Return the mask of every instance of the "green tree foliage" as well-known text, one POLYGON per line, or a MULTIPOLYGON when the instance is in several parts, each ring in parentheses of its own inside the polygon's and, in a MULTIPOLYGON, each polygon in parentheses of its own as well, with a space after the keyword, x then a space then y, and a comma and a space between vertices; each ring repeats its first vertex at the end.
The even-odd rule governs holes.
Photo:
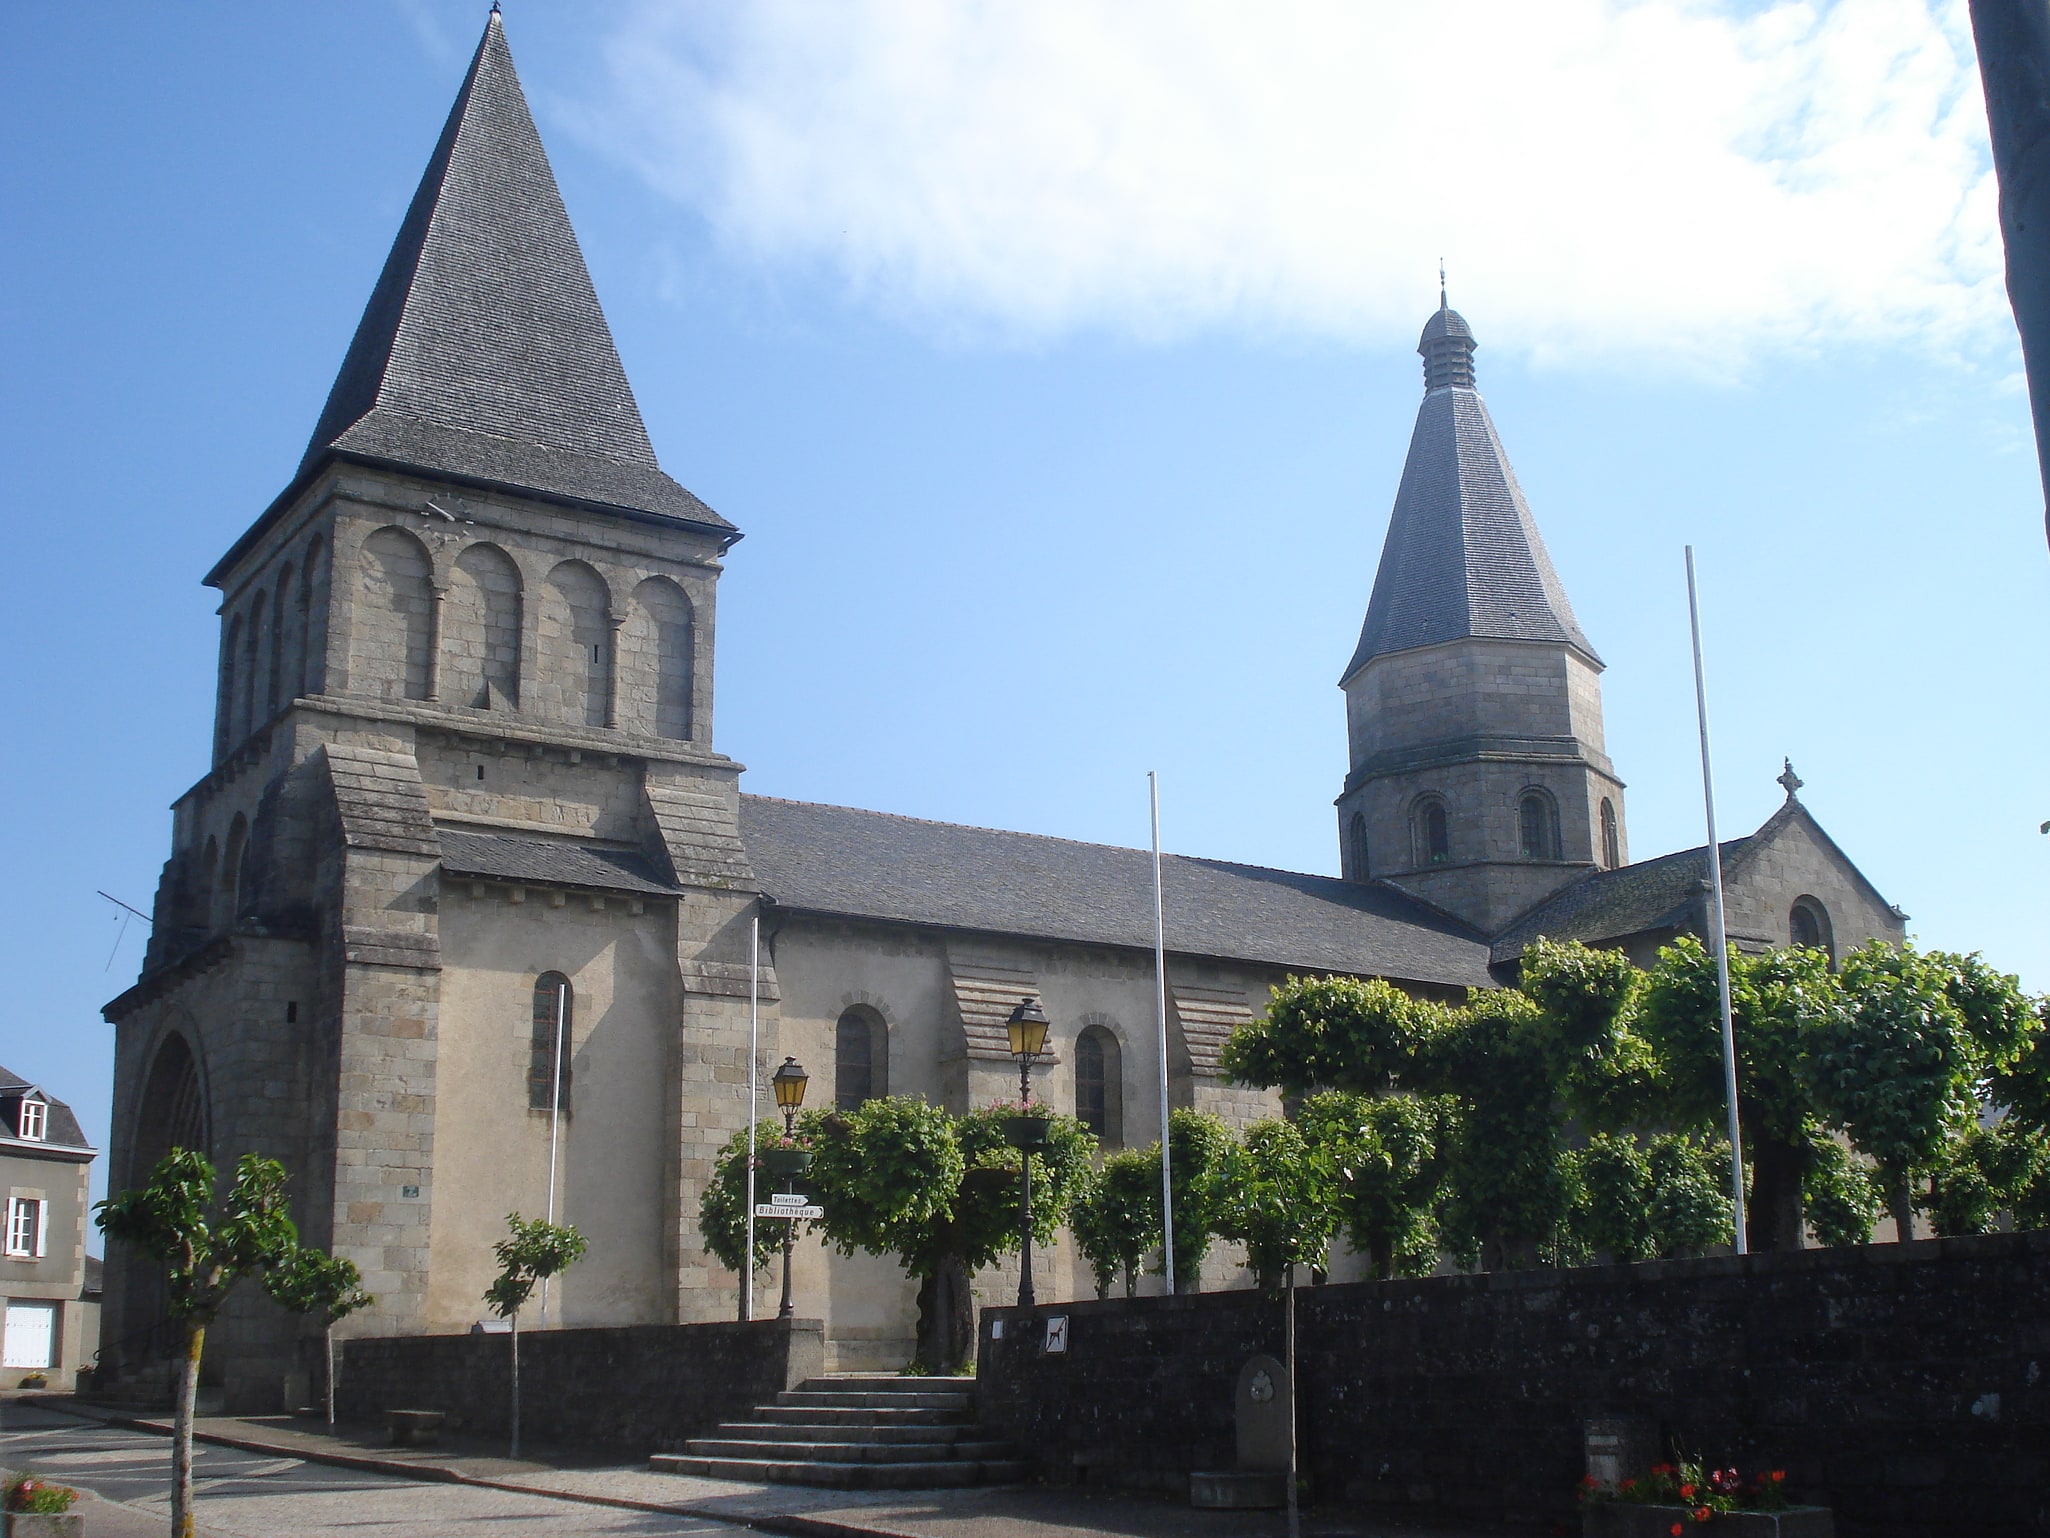
POLYGON ((1572 1231, 1594 1258, 1615 1261, 1636 1261, 1652 1258, 1656 1251, 1652 1233, 1650 1203, 1653 1186, 1649 1159, 1633 1137, 1606 1133, 1593 1136, 1586 1147, 1568 1156, 1576 1197, 1572 1231))
POLYGON ((494 1253, 500 1265, 500 1274, 485 1291, 484 1302, 510 1325, 511 1403, 510 1457, 518 1459, 521 1445, 521 1411, 518 1336, 518 1315, 539 1283, 562 1272, 583 1257, 588 1242, 574 1227, 549 1223, 544 1219, 525 1220, 517 1213, 508 1214, 509 1236, 494 1244, 494 1253))
POLYGON ((1248 1266, 1264 1288, 1280 1286, 1290 1266, 1324 1267, 1330 1241, 1341 1223, 1336 1169, 1327 1150, 1315 1147, 1294 1122, 1276 1119, 1259 1122, 1248 1129, 1242 1143, 1227 1150, 1222 1171, 1219 1235, 1245 1244, 1248 1266))
POLYGON ((1189 1109, 1175 1109, 1169 1116, 1170 1181, 1173 1210, 1174 1266, 1177 1292, 1197 1291, 1202 1264, 1222 1220, 1222 1182, 1227 1156, 1235 1144, 1231 1131, 1218 1116, 1189 1109))
POLYGON ((360 1273, 353 1261, 298 1246, 285 1263, 269 1271, 263 1278, 264 1290, 283 1307, 292 1312, 316 1317, 322 1325, 325 1364, 324 1395, 327 1424, 335 1425, 335 1369, 334 1328, 342 1319, 375 1303, 375 1297, 362 1290, 360 1273))
POLYGON ((1815 1132, 1802 1177, 1802 1195, 1806 1224, 1819 1246, 1830 1247, 1868 1243, 1883 1206, 1879 1189, 1868 1168, 1856 1160, 1842 1144, 1821 1131, 1815 1132))
POLYGON ((1331 1091, 1305 1099, 1295 1119, 1311 1146, 1324 1151, 1334 1171, 1339 1217, 1353 1251, 1368 1257, 1374 1277, 1427 1275, 1435 1263, 1440 1245, 1436 1212, 1444 1193, 1448 1165, 1444 1150, 1453 1124, 1454 1106, 1446 1099, 1395 1093, 1380 1098, 1331 1091))
POLYGON ((1847 1007, 1835 1014, 1812 1041, 1808 1062, 1818 1100, 1830 1118, 1880 1170, 1882 1187, 1902 1238, 1910 1235, 1917 1179, 1935 1167, 1950 1141, 1964 1136, 1977 1120, 1980 1090, 2014 1062, 2028 1044, 2029 1012, 2013 979, 1993 973, 1977 960, 1872 942, 1846 956, 1840 977, 1847 1007))
POLYGON ((1107 1298, 1112 1285, 1122 1271, 1126 1297, 1135 1295, 1137 1276, 1147 1252, 1160 1246, 1162 1230, 1160 1151, 1157 1143, 1146 1150, 1126 1150, 1111 1154, 1086 1182, 1071 1210, 1070 1227, 1082 1252, 1090 1265, 1100 1298, 1107 1298))
POLYGON ((145 1185, 97 1204, 96 1223, 110 1240, 130 1244, 165 1265, 166 1311, 181 1327, 185 1350, 176 1390, 171 1518, 173 1538, 192 1538, 194 1527, 192 1464, 194 1406, 206 1330, 238 1283, 288 1263, 298 1248, 296 1231, 287 1213, 285 1168, 277 1161, 254 1154, 243 1154, 217 1211, 213 1211, 217 1174, 211 1163, 197 1151, 174 1148, 157 1163, 145 1185))
POLYGON ((1730 1243, 1733 1233, 1727 1152, 1682 1134, 1662 1133, 1644 1140, 1632 1135, 1602 1133, 1568 1158, 1576 1200, 1570 1230, 1576 1249, 1594 1259, 1629 1261, 1699 1255, 1714 1245, 1730 1243))
MULTIPOLYGON (((1749 1236, 1753 1249, 1800 1247, 1802 1183, 1817 1125, 1817 1105, 1806 1069, 1813 1043, 1840 1025, 1846 1011, 1824 952, 1793 947, 1748 957, 1732 947, 1728 955, 1741 1122, 1751 1183, 1749 1236)), ((1726 1112, 1718 985, 1713 954, 1692 936, 1683 936, 1661 952, 1647 982, 1637 1027, 1657 1056, 1663 1090, 1662 1107, 1674 1125, 1701 1130, 1721 1128, 1726 1112)))
MULTIPOLYGON (((972 1273, 1019 1247, 1020 1152, 1008 1143, 1005 1124, 1016 1108, 992 1107, 955 1118, 915 1097, 874 1098, 852 1112, 809 1112, 798 1125, 814 1151, 810 1180, 827 1214, 817 1222, 829 1243, 848 1255, 858 1251, 895 1256, 920 1283, 917 1363, 929 1372, 952 1373, 966 1361, 973 1345, 972 1273)), ((1047 1143, 1032 1154, 1034 1238, 1050 1244, 1090 1171, 1096 1140, 1075 1118, 1047 1115, 1047 1143)))
POLYGON ((1221 1057, 1221 1072, 1233 1082, 1281 1089, 1287 1095, 1302 1096, 1322 1087, 1372 1095, 1390 1090, 1409 1071, 1422 1040, 1434 1023, 1434 1010, 1382 980, 1290 976, 1275 990, 1265 1014, 1232 1032, 1221 1057))
POLYGON ((1663 1258, 1697 1257, 1715 1246, 1734 1243, 1730 1158, 1726 1141, 1706 1141, 1680 1134, 1663 1134, 1652 1137, 1647 1155, 1651 1174, 1651 1229, 1656 1256, 1663 1258))
MULTIPOLYGON (((726 1268, 740 1274, 747 1241, 748 1191, 748 1130, 742 1127, 729 1140, 714 1161, 712 1178, 708 1181, 700 1201, 699 1229, 709 1250, 726 1268)), ((755 1223, 754 1267, 758 1271, 770 1264, 781 1243, 781 1230, 777 1225, 790 1219, 755 1223)), ((766 1125, 757 1128, 757 1149, 781 1136, 766 1125)), ((758 1168, 756 1181, 758 1194, 769 1189, 767 1178, 758 1168)))

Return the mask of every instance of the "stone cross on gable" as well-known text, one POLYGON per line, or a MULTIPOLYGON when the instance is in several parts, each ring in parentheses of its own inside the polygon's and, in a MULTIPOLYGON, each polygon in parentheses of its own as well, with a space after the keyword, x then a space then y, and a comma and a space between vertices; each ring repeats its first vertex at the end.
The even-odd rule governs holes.
POLYGON ((1794 799, 1798 790, 1804 783, 1793 770, 1790 759, 1783 759, 1784 768, 1782 775, 1776 777, 1776 782, 1783 787, 1789 800, 1794 799))

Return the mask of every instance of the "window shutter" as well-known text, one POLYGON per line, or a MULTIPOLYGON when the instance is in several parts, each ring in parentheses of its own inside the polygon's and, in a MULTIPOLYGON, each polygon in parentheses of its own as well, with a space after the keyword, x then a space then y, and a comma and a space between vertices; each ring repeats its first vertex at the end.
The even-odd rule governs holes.
POLYGON ((36 1258, 45 1258, 47 1251, 47 1200, 38 1199, 34 1203, 34 1230, 33 1253, 36 1258))

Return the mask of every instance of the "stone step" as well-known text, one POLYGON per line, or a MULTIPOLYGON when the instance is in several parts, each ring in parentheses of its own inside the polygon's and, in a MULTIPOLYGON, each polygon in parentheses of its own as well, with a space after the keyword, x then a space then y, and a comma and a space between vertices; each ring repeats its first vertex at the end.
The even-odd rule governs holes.
POLYGON ((753 1413, 757 1420, 786 1424, 905 1426, 920 1425, 963 1425, 971 1423, 973 1415, 966 1409, 898 1408, 894 1407, 792 1406, 778 1404, 757 1406, 753 1413))
POLYGON ((956 1411, 967 1411, 973 1408, 973 1395, 965 1392, 877 1392, 858 1389, 815 1391, 799 1390, 782 1390, 775 1402, 780 1406, 794 1408, 922 1409, 956 1411))
POLYGON ((803 1391, 814 1392, 850 1389, 868 1392, 901 1393, 959 1392, 972 1394, 976 1380, 970 1375, 924 1376, 883 1372, 851 1372, 830 1374, 806 1380, 796 1386, 803 1391))
POLYGON ((977 1485, 1019 1482, 1028 1477, 1029 1463, 1024 1459, 939 1461, 920 1463, 853 1463, 793 1460, 705 1458, 682 1454, 655 1454, 649 1462, 652 1471, 747 1482, 791 1484, 844 1489, 904 1489, 968 1488, 977 1485))
POLYGON ((900 1464, 1000 1461, 1016 1457, 1016 1449, 1000 1441, 988 1440, 950 1444, 881 1444, 861 1442, 789 1442, 716 1438, 688 1440, 686 1447, 687 1456, 730 1461, 900 1464))
POLYGON ((777 1442, 871 1442, 885 1445, 918 1444, 949 1445, 966 1440, 975 1440, 979 1429, 971 1423, 948 1425, 851 1425, 805 1421, 786 1423, 755 1421, 722 1424, 711 1433, 717 1438, 777 1442))

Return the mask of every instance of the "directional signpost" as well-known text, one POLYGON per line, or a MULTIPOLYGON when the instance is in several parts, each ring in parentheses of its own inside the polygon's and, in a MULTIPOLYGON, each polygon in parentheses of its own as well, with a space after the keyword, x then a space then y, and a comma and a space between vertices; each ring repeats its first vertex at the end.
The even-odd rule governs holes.
POLYGON ((781 1219, 820 1219, 824 1217, 823 1207, 811 1203, 809 1197, 801 1193, 773 1193, 769 1202, 756 1204, 755 1211, 756 1218, 781 1219))

